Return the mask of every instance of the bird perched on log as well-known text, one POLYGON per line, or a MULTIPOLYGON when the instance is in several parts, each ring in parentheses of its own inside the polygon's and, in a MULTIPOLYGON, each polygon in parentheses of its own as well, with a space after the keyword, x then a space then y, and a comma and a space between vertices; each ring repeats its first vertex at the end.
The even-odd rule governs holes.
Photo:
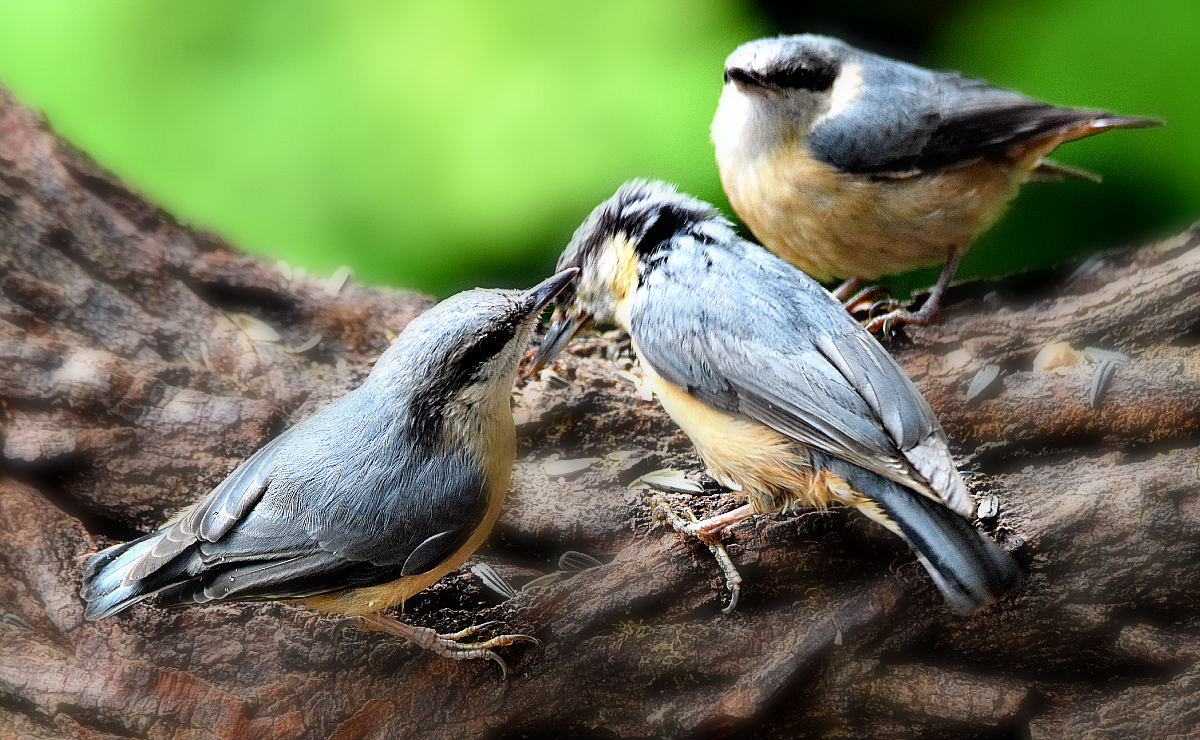
POLYGON ((578 272, 570 267, 527 291, 473 290, 450 297, 411 322, 376 363, 366 380, 357 388, 291 428, 253 454, 213 490, 158 531, 94 554, 86 564, 81 592, 89 620, 111 616, 153 595, 164 605, 202 604, 214 601, 292 599, 316 610, 359 617, 367 628, 388 631, 451 659, 488 658, 505 665, 492 649, 533 637, 507 634, 481 642, 459 643, 478 627, 447 636, 398 621, 380 612, 418 593, 461 564, 482 543, 495 522, 507 492, 515 450, 515 433, 509 398, 515 372, 541 310, 578 272))
POLYGON ((560 293, 552 325, 535 356, 535 367, 552 359, 588 321, 618 325, 629 333, 648 385, 718 478, 735 483, 749 496, 747 505, 704 521, 687 521, 666 507, 668 518, 679 531, 699 537, 715 551, 735 605, 741 579, 719 543, 721 529, 755 514, 840 503, 853 507, 907 540, 951 606, 965 613, 992 602, 1020 578, 1012 558, 968 521, 975 508, 950 454, 946 436, 925 399, 881 345, 818 283, 777 257, 740 237, 714 207, 657 182, 631 181, 595 209, 575 233, 557 264, 581 270, 575 285, 560 293))
POLYGON ((1025 181, 1075 176, 1099 180, 1095 175, 1045 159, 1060 144, 1113 129, 1150 127, 1161 123, 1151 118, 1123 116, 1099 110, 1056 106, 952 72, 933 71, 863 51, 833 38, 813 34, 757 39, 740 46, 726 58, 723 90, 711 129, 722 185, 735 211, 764 246, 818 280, 847 279, 835 294, 850 306, 861 305, 877 288, 849 298, 867 281, 917 268, 944 265, 940 276, 920 310, 897 309, 873 319, 868 328, 932 321, 963 254, 982 231, 992 224, 1025 181))

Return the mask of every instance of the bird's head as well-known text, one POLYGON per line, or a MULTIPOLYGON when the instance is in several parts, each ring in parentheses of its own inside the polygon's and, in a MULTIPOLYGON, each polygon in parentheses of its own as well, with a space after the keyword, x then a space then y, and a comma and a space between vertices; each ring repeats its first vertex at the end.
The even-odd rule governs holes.
POLYGON ((506 409, 517 367, 542 310, 572 281, 578 272, 576 268, 566 268, 528 290, 475 289, 451 296, 413 320, 376 363, 370 378, 407 401, 413 409, 435 420, 450 409, 474 408, 482 404, 506 409))
POLYGON ((576 231, 557 263, 559 269, 579 269, 578 279, 558 297, 552 325, 535 356, 535 369, 552 360, 589 321, 629 329, 631 299, 651 269, 684 239, 691 238, 709 242, 728 237, 732 232, 731 224, 712 205, 677 191, 674 186, 662 182, 634 180, 623 184, 613 196, 596 207, 576 231))
POLYGON ((837 106, 837 97, 851 98, 862 83, 860 52, 836 38, 805 34, 757 39, 740 45, 725 59, 724 86, 713 128, 713 139, 720 144, 724 136, 743 138, 754 133, 765 138, 781 139, 805 136, 815 122, 837 106))

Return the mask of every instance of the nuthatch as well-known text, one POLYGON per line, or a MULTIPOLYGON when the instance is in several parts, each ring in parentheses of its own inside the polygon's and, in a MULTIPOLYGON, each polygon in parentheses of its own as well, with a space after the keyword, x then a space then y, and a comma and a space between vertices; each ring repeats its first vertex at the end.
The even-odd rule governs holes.
POLYGON ((89 620, 107 617, 153 595, 163 604, 201 604, 213 601, 294 599, 315 610, 360 617, 365 626, 398 634, 427 649, 452 659, 489 658, 504 663, 491 649, 531 637, 509 634, 478 643, 458 643, 477 628, 446 636, 384 616, 380 611, 415 595, 458 566, 482 543, 494 524, 506 495, 515 453, 515 432, 509 397, 517 366, 541 311, 577 274, 568 268, 527 291, 474 290, 452 296, 412 321, 379 359, 363 384, 294 426, 257 451, 208 494, 158 531, 92 555, 85 568, 81 593, 89 620))
POLYGON ((949 603, 964 613, 991 602, 1018 580, 1020 574, 1010 556, 968 522, 975 509, 949 452, 946 436, 926 401, 888 353, 824 288, 783 260, 739 237, 715 208, 661 183, 632 181, 595 209, 578 229, 557 264, 581 270, 575 285, 560 294, 553 324, 534 359, 539 365, 553 358, 588 321, 617 324, 629 333, 648 385, 718 479, 737 483, 749 497, 747 505, 704 521, 687 521, 666 509, 674 528, 704 540, 718 557, 735 605, 740 579, 718 543, 721 529, 755 514, 837 502, 854 507, 908 541, 949 603))
POLYGON ((865 52, 836 39, 813 34, 758 39, 739 46, 726 58, 723 90, 711 129, 722 184, 733 208, 763 245, 818 280, 848 279, 834 294, 844 300, 868 279, 939 264, 945 267, 920 311, 896 310, 869 323, 872 331, 888 323, 926 323, 937 317, 940 301, 966 249, 997 217, 1024 181, 1075 176, 1098 180, 1093 174, 1044 159, 1059 144, 1113 129, 1159 125, 1155 119, 1121 116, 1102 111, 1054 106, 956 73, 929 70, 865 52))

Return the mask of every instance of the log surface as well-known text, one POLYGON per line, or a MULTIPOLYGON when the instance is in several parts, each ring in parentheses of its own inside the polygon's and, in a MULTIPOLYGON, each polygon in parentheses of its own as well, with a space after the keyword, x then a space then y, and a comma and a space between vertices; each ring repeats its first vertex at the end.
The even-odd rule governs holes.
MULTIPOLYGON (((647 504, 653 492, 631 482, 657 468, 675 468, 706 481, 686 439, 652 401, 640 399, 616 334, 579 341, 553 368, 570 386, 543 377, 518 386, 515 409, 522 448, 503 520, 479 556, 517 586, 554 569, 560 553, 579 549, 605 563, 505 601, 464 569, 409 602, 406 619, 447 631, 494 618, 543 642, 502 649, 513 674, 506 684, 486 661, 450 662, 383 635, 286 604, 229 604, 169 611, 144 603, 108 621, 85 623, 77 587, 85 555, 152 528, 212 487, 259 445, 361 381, 379 352, 431 299, 411 293, 346 285, 241 254, 218 238, 183 225, 53 134, 44 121, 0 89, 0 552, 0 736, 352 738, 562 735, 609 736, 1198 737, 1200 729, 1200 230, 1156 244, 1097 256, 1082 265, 954 287, 942 324, 910 331, 889 345, 943 420, 971 490, 990 514, 980 524, 1013 552, 1029 575, 1013 597, 969 619, 951 613, 904 545, 862 518, 840 509, 751 519, 725 537, 746 582, 737 612, 720 615, 725 595, 709 552, 651 521, 647 504), (1098 407, 1089 399, 1095 363, 1034 371, 1038 350, 1059 341, 1126 353, 1098 407), (543 464, 556 458, 601 458, 575 477, 549 477, 543 464), (968 403, 969 381, 987 364, 1004 370, 988 392, 968 403)), ((702 514, 735 507, 738 498, 709 484, 705 494, 674 499, 702 514)))

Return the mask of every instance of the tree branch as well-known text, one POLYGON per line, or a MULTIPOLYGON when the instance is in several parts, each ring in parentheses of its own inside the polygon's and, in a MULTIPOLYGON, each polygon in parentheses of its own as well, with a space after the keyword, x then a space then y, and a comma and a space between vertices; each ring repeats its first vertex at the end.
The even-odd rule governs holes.
MULTIPOLYGON (((724 595, 709 552, 650 521, 647 489, 628 484, 657 467, 701 473, 687 440, 653 402, 639 399, 609 336, 580 341, 554 368, 571 386, 543 378, 517 388, 515 413, 523 447, 506 512, 481 557, 518 585, 552 569, 564 550, 584 550, 606 563, 504 602, 464 570, 410 601, 407 619, 446 630, 493 618, 543 639, 542 646, 506 649, 513 677, 504 685, 488 664, 445 661, 397 640, 284 604, 223 605, 170 611, 143 604, 114 619, 85 623, 77 590, 84 555, 150 528, 206 491, 268 438, 356 384, 390 337, 431 302, 413 293, 333 284, 238 253, 218 239, 180 224, 51 133, 45 123, 0 89, 0 636, 0 734, 28 737, 356 737, 519 735, 1001 736, 1193 737, 1200 733, 1200 545, 1200 230, 1160 244, 1102 255, 1071 271, 1047 271, 954 287, 946 300, 947 318, 890 346, 945 422, 976 497, 996 496, 998 511, 982 523, 1028 568, 1028 579, 1010 599, 970 619, 951 614, 902 543, 845 510, 751 519, 726 538, 746 581, 741 605, 730 617, 718 614, 724 595), (1133 359, 1118 368, 1099 409, 1089 399, 1095 364, 1034 371, 1033 356, 1052 341, 1121 351, 1133 359), (552 455, 602 458, 574 478, 549 477, 542 464, 552 455), (1006 371, 992 392, 969 404, 966 386, 986 364, 1006 371)), ((737 498, 714 491, 687 499, 698 514, 732 508, 737 498)))

